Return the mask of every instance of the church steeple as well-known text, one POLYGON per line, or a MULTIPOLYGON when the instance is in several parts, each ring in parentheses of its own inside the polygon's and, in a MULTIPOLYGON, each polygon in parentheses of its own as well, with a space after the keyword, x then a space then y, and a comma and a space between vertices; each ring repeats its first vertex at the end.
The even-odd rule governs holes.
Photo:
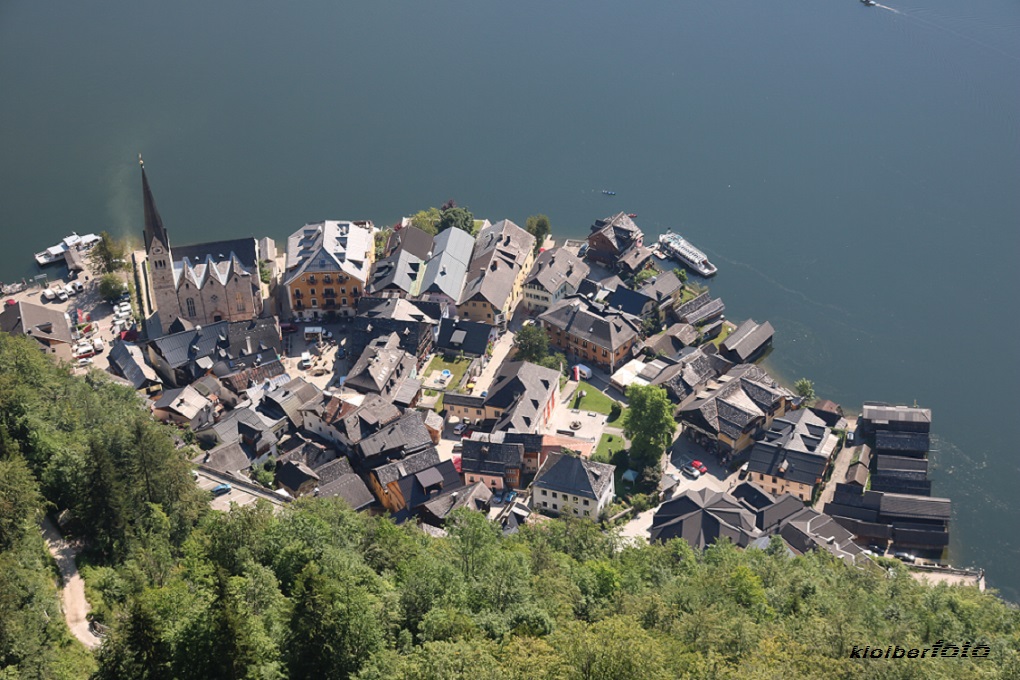
POLYGON ((169 241, 160 216, 157 210, 147 178, 141 154, 139 154, 139 163, 141 168, 143 191, 144 219, 144 245, 147 249, 151 246, 153 239, 157 239, 165 248, 169 250, 169 241))

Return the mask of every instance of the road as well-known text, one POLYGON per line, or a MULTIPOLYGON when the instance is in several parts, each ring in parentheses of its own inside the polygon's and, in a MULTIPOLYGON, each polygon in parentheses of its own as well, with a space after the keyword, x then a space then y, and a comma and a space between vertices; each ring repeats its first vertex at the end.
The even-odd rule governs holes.
POLYGON ((80 575, 75 561, 80 548, 64 539, 49 518, 45 518, 41 525, 45 541, 59 568, 63 583, 61 590, 61 602, 67 624, 73 635, 89 649, 96 649, 102 642, 90 629, 87 618, 90 608, 85 596, 83 580, 80 575))
POLYGON ((274 507, 274 512, 278 512, 287 501, 268 489, 262 489, 251 483, 246 484, 228 475, 222 474, 208 468, 202 467, 196 470, 197 478, 196 483, 202 490, 209 491, 220 484, 225 483, 231 484, 231 492, 213 498, 210 503, 210 507, 215 510, 228 511, 231 505, 246 506, 254 503, 260 499, 270 502, 274 507))

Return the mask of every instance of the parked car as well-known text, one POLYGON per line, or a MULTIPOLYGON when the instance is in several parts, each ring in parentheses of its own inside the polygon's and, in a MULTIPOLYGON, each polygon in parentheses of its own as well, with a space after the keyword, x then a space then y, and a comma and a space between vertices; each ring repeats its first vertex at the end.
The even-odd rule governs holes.
POLYGON ((592 372, 590 368, 582 364, 578 364, 573 367, 581 379, 588 380, 592 378, 592 372))
POLYGON ((93 363, 93 359, 90 357, 82 357, 78 358, 77 365, 79 367, 85 367, 90 365, 93 363))
POLYGON ((122 302, 129 301, 130 299, 130 293, 126 291, 125 292, 121 294, 117 300, 117 302, 122 302))
POLYGON ((707 474, 708 472, 707 466, 704 465, 701 461, 697 460, 692 460, 691 465, 695 468, 702 474, 707 474))
POLYGON ((503 491, 498 491, 493 493, 491 500, 491 503, 497 505, 502 504, 503 500, 503 491))
POLYGON ((232 486, 228 483, 222 483, 213 488, 210 492, 216 497, 221 496, 227 494, 232 490, 232 486))
POLYGON ((291 323, 281 323, 280 325, 281 333, 288 334, 297 332, 298 328, 295 324, 291 323))
POLYGON ((346 357, 346 351, 343 347, 339 347, 337 351, 336 356, 338 359, 342 359, 346 357))
POLYGON ((69 296, 77 296, 78 291, 70 282, 63 287, 64 292, 69 296))
POLYGON ((463 423, 458 423, 453 429, 454 434, 460 436, 467 430, 468 426, 463 423))
POLYGON ((46 301, 52 301, 56 299, 56 293, 52 288, 47 288, 42 291, 42 298, 46 301))
POLYGON ((95 352, 100 353, 105 350, 105 346, 101 338, 96 338, 91 343, 95 352))
POLYGON ((892 555, 898 559, 905 562, 912 563, 916 562, 917 558, 915 555, 909 553, 903 552, 896 552, 892 555))
POLYGON ((62 302, 68 301, 69 297, 63 289, 59 289, 55 291, 57 299, 62 302))
POLYGON ((508 504, 512 503, 516 498, 518 496, 517 492, 512 490, 508 490, 504 496, 504 502, 508 504))
POLYGON ((692 466, 688 464, 681 467, 681 472, 685 475, 693 479, 698 479, 701 475, 700 471, 692 466))
POLYGON ((83 291, 84 290, 84 286, 81 282, 77 281, 76 281, 71 284, 75 290, 75 291, 79 293, 83 291))

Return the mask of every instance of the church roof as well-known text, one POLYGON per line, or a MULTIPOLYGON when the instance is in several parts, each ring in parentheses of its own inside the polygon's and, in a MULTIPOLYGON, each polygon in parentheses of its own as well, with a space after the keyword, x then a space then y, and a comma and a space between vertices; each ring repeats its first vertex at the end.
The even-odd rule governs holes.
POLYGON ((158 239, 165 247, 169 248, 169 241, 160 216, 157 210, 145 170, 141 155, 139 153, 139 163, 141 168, 143 192, 145 248, 148 248, 154 239, 158 239))

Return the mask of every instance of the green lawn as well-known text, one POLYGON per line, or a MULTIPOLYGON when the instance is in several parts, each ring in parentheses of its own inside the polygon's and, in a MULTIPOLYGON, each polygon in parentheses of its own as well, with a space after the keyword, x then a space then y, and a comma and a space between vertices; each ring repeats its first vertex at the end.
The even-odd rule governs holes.
POLYGON ((711 344, 715 345, 718 349, 721 345, 732 332, 733 328, 728 324, 724 324, 718 336, 711 341, 711 344))
MULTIPOLYGON (((584 411, 592 411, 606 415, 610 415, 614 400, 596 388, 589 384, 581 381, 578 387, 578 393, 583 390, 587 393, 584 398, 578 400, 576 396, 571 403, 571 408, 578 409, 584 411)), ((626 409, 622 407, 620 415, 616 419, 608 421, 608 424, 615 424, 621 421, 626 409)))
POLYGON ((448 389, 454 390, 458 387, 463 376, 471 362, 470 359, 459 359, 452 362, 445 361, 441 355, 436 355, 426 368, 422 376, 423 380, 431 376, 432 371, 450 370, 453 376, 448 385, 448 389))
POLYGON ((626 448, 625 439, 618 435, 604 433, 600 439, 593 457, 599 460, 611 460, 617 451, 626 448))

